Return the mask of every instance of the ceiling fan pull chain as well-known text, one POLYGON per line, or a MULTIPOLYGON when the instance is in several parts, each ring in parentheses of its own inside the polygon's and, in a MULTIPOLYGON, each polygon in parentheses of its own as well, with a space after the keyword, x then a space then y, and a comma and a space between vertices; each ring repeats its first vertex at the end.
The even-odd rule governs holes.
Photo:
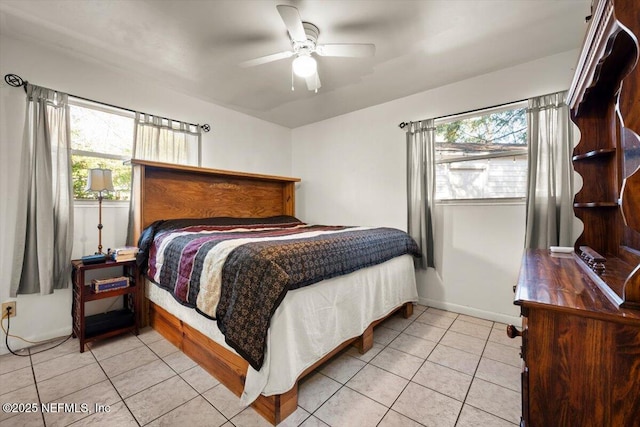
POLYGON ((294 88, 294 76, 293 67, 291 70, 291 89, 292 91, 296 90, 294 88))

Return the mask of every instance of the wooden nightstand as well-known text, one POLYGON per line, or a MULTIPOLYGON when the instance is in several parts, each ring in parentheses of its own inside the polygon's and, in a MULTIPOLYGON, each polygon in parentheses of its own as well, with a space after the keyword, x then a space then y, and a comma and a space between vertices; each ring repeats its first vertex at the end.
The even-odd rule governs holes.
POLYGON ((109 337, 128 332, 138 333, 139 291, 137 266, 135 261, 108 261, 104 263, 86 265, 80 260, 72 260, 73 299, 72 304, 73 336, 79 338, 80 352, 84 352, 85 344, 92 341, 109 337), (129 283, 128 287, 96 293, 92 292, 91 283, 86 283, 86 271, 105 269, 114 267, 121 267, 125 276, 129 277, 129 283), (85 302, 120 296, 124 297, 124 303, 122 309, 85 317, 85 302))

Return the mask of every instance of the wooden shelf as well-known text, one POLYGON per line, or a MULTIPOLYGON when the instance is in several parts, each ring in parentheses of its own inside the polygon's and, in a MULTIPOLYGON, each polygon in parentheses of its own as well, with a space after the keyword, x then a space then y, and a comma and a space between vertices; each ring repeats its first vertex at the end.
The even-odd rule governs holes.
POLYGON ((582 154, 574 155, 572 158, 573 161, 596 159, 600 158, 614 155, 616 152, 616 148, 604 148, 590 151, 582 154))
POLYGON ((615 202, 586 202, 584 203, 575 203, 573 204, 574 208, 617 208, 619 203, 615 202))
POLYGON ((124 266, 128 266, 134 264, 135 260, 120 261, 116 261, 108 259, 104 262, 92 264, 85 264, 80 260, 72 260, 71 263, 74 268, 78 268, 82 267, 82 269, 86 271, 106 268, 124 266))
MULTIPOLYGON (((138 278, 138 269, 135 261, 109 261, 102 263, 86 265, 80 260, 71 260, 72 268, 73 296, 72 304, 73 336, 78 338, 80 346, 80 353, 84 352, 85 344, 95 340, 102 339, 129 332, 134 332, 137 336, 139 325, 138 321, 139 307, 140 303, 138 293, 140 289, 137 282, 138 278), (97 293, 93 292, 88 282, 85 272, 103 269, 109 269, 114 267, 121 267, 126 276, 130 278, 130 286, 97 293), (122 309, 85 317, 85 302, 94 301, 119 296, 124 296, 124 305, 122 309)), ((104 274, 114 273, 106 270, 104 274)))
POLYGON ((135 320, 135 313, 127 309, 123 309, 94 315, 85 317, 85 341, 89 341, 104 338, 126 332, 134 331, 136 327, 135 320))
MULTIPOLYGON (((117 289, 96 293, 92 291, 90 286, 85 285, 84 295, 84 299, 86 302, 91 301, 107 298, 120 296, 121 295, 133 293, 137 291, 136 285, 117 289)), ((133 281, 133 278, 129 279, 133 281)))

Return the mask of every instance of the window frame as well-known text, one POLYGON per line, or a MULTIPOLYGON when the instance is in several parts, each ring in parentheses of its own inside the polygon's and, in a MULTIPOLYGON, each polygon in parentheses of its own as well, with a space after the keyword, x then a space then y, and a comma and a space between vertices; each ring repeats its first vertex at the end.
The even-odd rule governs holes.
MULTIPOLYGON (((524 100, 501 105, 497 107, 490 107, 476 110, 464 113, 441 117, 434 120, 434 129, 440 125, 470 118, 517 109, 527 109, 528 105, 528 101, 524 100)), ((453 198, 440 198, 434 197, 435 204, 445 204, 449 205, 458 204, 517 204, 523 204, 526 200, 526 195, 519 197, 512 197, 468 198, 463 199, 453 198)), ((439 159, 435 160, 435 165, 476 160, 487 160, 497 158, 520 156, 526 156, 528 162, 529 149, 528 144, 521 150, 509 152, 500 152, 493 154, 485 154, 474 156, 461 156, 444 159, 439 159)), ((437 152, 438 141, 433 141, 437 152)), ((436 177, 436 186, 437 184, 437 175, 436 177)))
MULTIPOLYGON (((77 98, 70 95, 68 101, 68 105, 70 106, 94 110, 109 114, 112 114, 127 118, 132 120, 132 129, 135 129, 135 113, 128 110, 104 105, 99 103, 80 98, 77 98)), ((120 155, 94 151, 79 150, 71 148, 70 153, 71 156, 79 156, 110 160, 118 160, 123 162, 130 161, 133 157, 134 140, 131 141, 132 155, 120 155)), ((74 193, 74 203, 87 204, 95 204, 98 202, 97 198, 76 198, 74 193)), ((118 204, 129 203, 129 200, 115 199, 104 199, 102 204, 109 203, 114 203, 118 204)))

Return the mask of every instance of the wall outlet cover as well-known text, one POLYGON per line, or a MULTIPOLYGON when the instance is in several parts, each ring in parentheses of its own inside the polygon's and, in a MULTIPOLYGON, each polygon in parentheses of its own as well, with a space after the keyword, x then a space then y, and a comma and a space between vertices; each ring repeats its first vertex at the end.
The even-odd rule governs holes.
POLYGON ((17 313, 16 310, 16 301, 7 301, 9 302, 2 303, 2 318, 3 316, 3 319, 7 312, 7 308, 11 306, 11 313, 9 317, 15 317, 17 313))

